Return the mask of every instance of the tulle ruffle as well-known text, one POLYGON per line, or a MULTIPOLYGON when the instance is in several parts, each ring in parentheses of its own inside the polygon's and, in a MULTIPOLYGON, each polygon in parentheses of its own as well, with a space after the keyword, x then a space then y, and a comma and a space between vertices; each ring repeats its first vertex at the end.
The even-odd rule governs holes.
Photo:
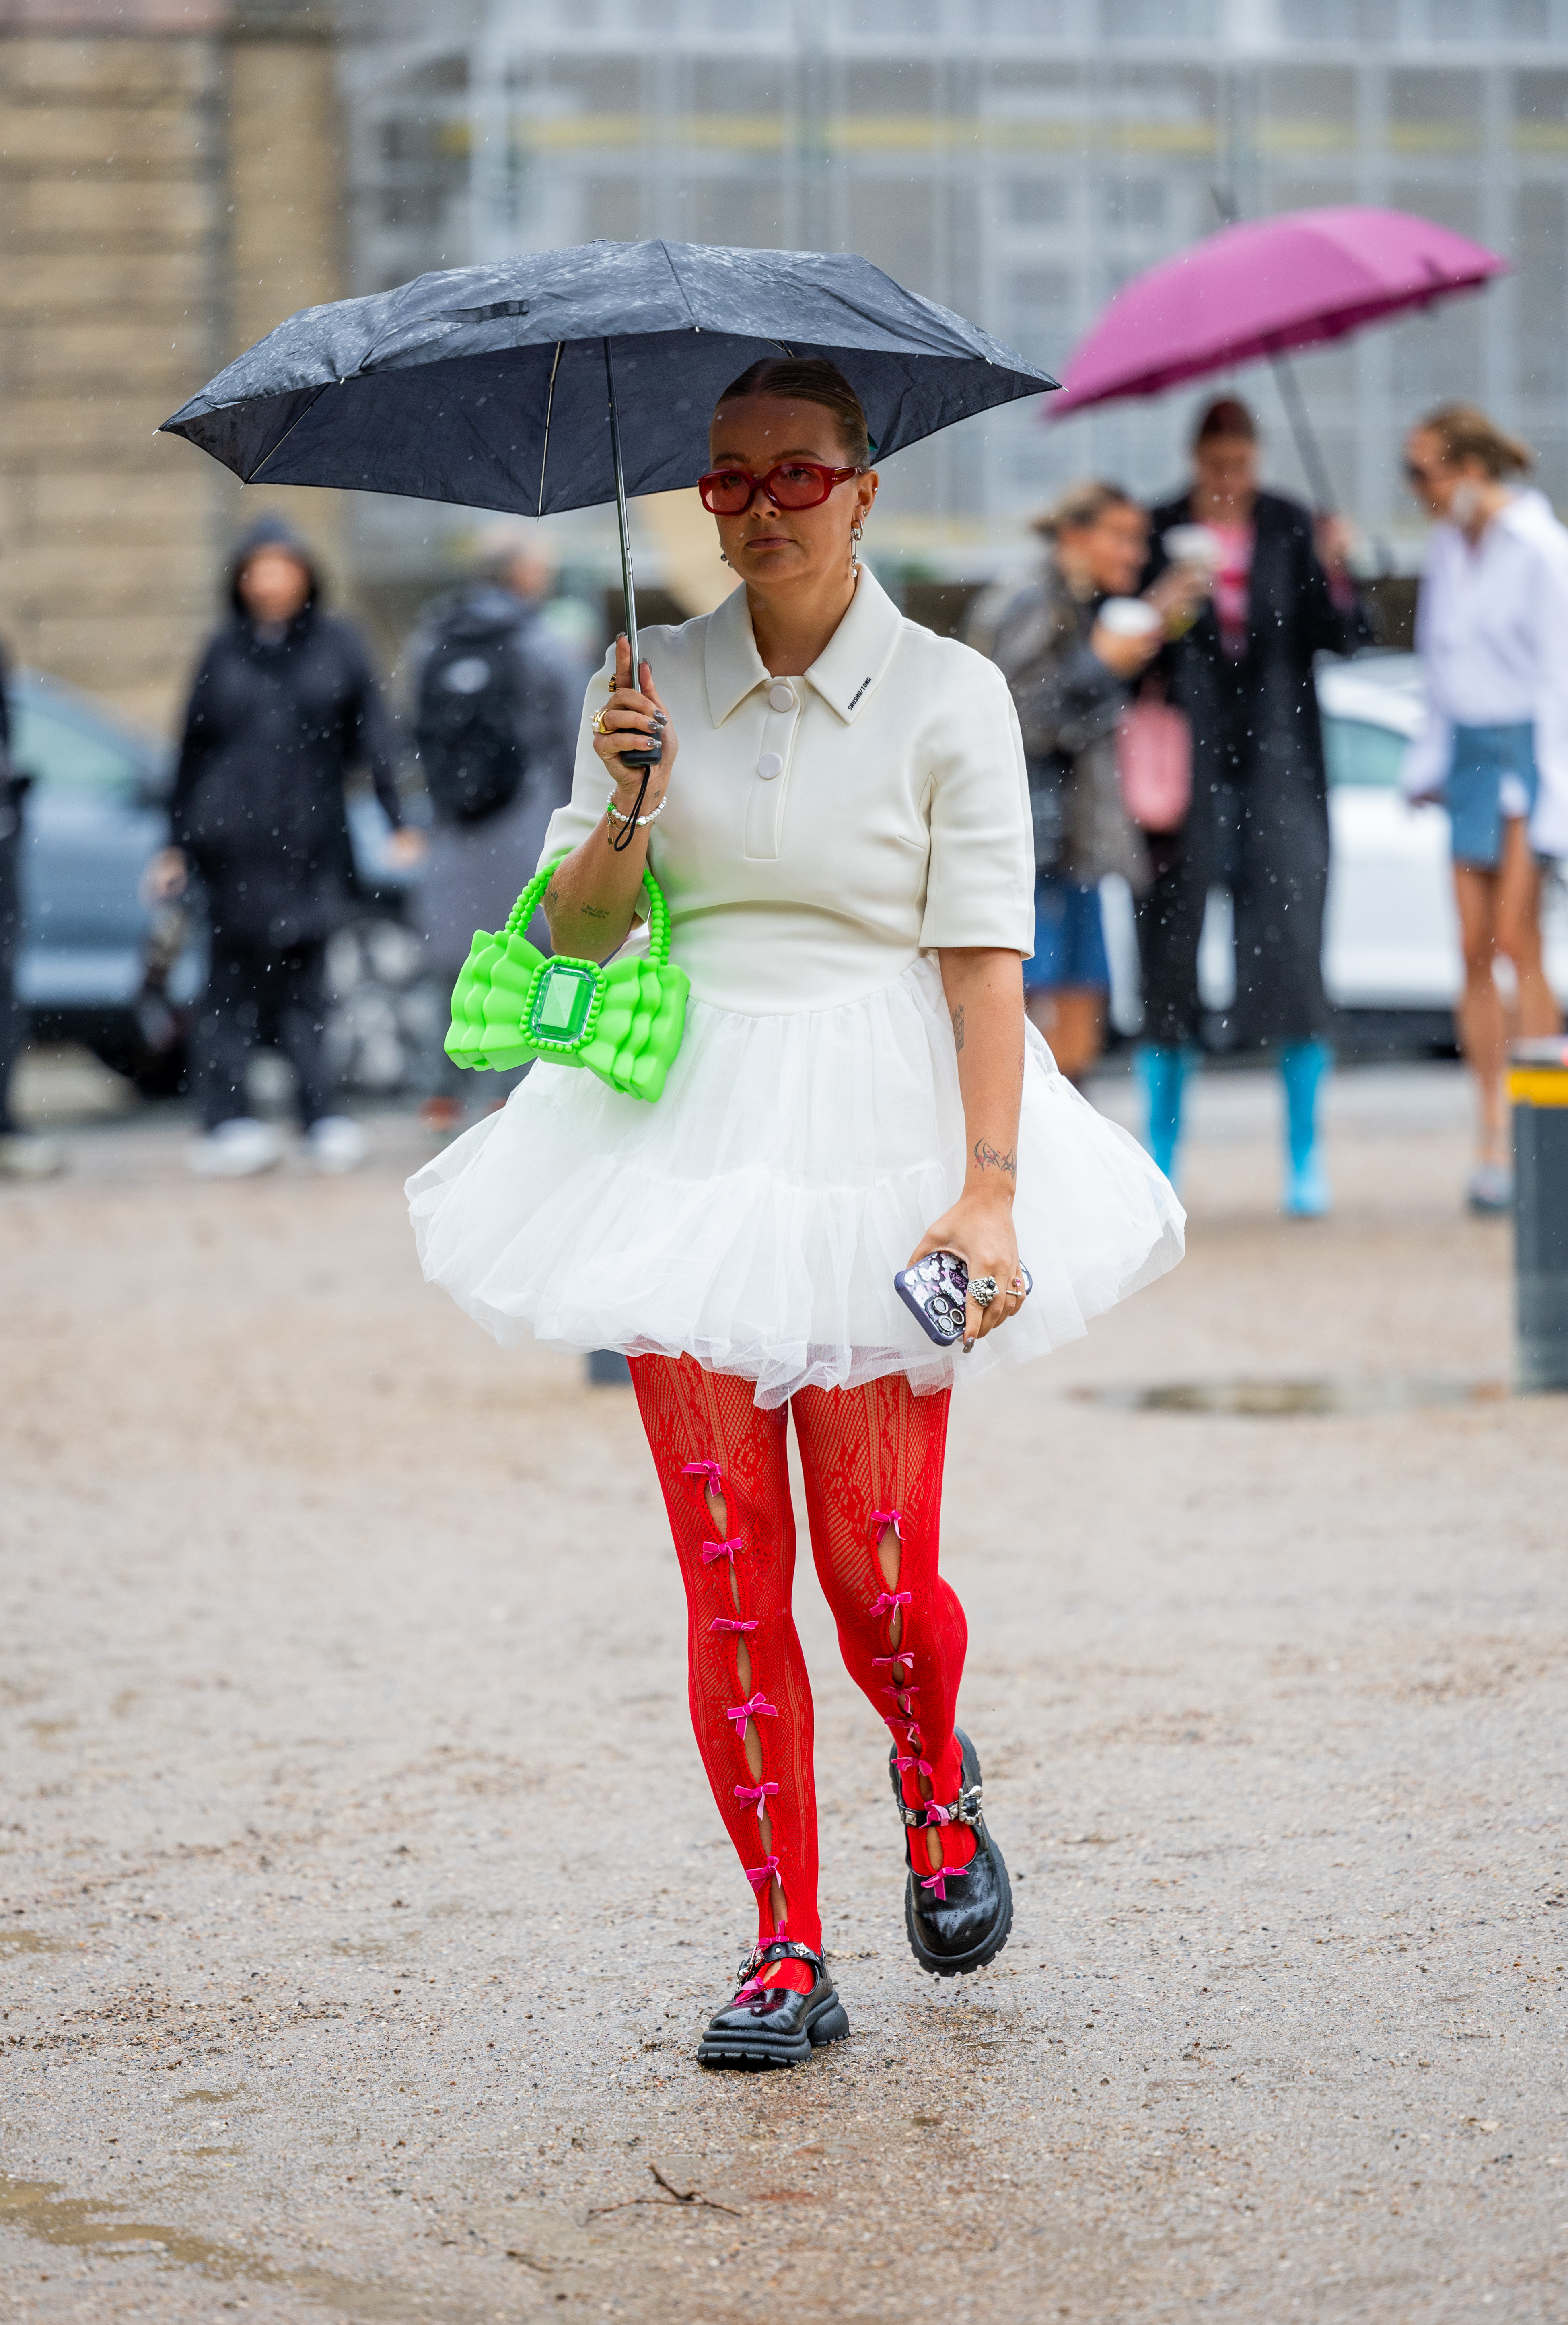
POLYGON ((924 957, 883 991, 836 1009, 752 1017, 692 1002, 682 1047, 657 1106, 616 1095, 587 1071, 540 1062, 509 1099, 407 1182, 423 1273, 507 1347, 531 1338, 562 1352, 689 1353, 706 1367, 754 1380, 758 1404, 772 1408, 806 1385, 849 1386, 889 1372, 905 1372, 919 1393, 1040 1356, 1084 1333, 1088 1320, 1172 1267, 1183 1255, 1184 1214, 1168 1183, 1130 1135, 1098 1114, 1057 1071, 1044 1042, 1028 1028, 1015 1217, 1020 1255, 1035 1281, 1023 1311, 964 1357, 936 1348, 898 1299, 892 1278, 963 1185, 964 1135, 955 1052, 936 963, 924 957))

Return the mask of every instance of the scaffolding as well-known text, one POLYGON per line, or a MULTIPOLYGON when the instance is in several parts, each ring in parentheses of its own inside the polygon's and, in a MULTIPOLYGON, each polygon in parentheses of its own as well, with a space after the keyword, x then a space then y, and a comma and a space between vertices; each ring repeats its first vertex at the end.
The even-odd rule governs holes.
MULTIPOLYGON (((1242 217, 1342 200, 1416 209, 1505 251, 1517 272, 1481 297, 1304 358, 1298 367, 1341 501, 1397 562, 1410 560, 1416 533, 1399 478, 1399 441, 1409 418, 1442 396, 1473 395, 1536 444, 1546 489, 1568 503, 1568 0, 480 0, 442 12, 359 0, 344 66, 351 131, 352 263, 359 289, 509 251, 649 236, 731 244, 855 249, 1047 366, 1061 366, 1078 335, 1123 280, 1214 227, 1227 204, 1242 217)), ((1026 556, 1023 520, 1071 476, 1100 471, 1150 494, 1177 480, 1194 392, 1047 425, 1032 403, 968 423, 891 463, 878 514, 881 551, 933 577, 981 578, 1026 556)), ((1271 382, 1253 372, 1238 383, 1259 404, 1276 481, 1304 489, 1271 382)), ((429 512, 377 519, 384 553, 434 537, 429 512)))

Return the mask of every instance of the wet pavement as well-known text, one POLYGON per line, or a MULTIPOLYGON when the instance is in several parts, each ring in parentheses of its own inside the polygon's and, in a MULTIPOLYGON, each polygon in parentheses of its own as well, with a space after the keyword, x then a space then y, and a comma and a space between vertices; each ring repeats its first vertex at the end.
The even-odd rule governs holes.
POLYGON ((629 1396, 547 1355, 506 1357, 416 1276, 398 1190, 426 1144, 404 1117, 378 1117, 372 1169, 335 1182, 294 1167, 238 1188, 189 1183, 177 1118, 97 1109, 59 1182, 0 1191, 5 1804, 0 1819, 0 2317, 30 2320, 1280 2320, 1568 2319, 1568 2089, 1563 2062, 1567 1406, 1511 1395, 1508 1229, 1461 1216, 1466 1100, 1457 1074, 1435 1067, 1342 1076, 1334 1098, 1335 1218, 1305 1227, 1275 1218, 1274 1090, 1261 1076, 1218 1075, 1198 1093, 1189 1262, 1069 1350, 955 1407, 945 1556, 973 1634, 963 1706, 1019 1900, 1013 1943, 988 1972, 939 1987, 908 1955, 880 1728, 842 1673, 813 1578, 801 1576, 800 1624, 817 1686, 825 1917, 853 2039, 790 2075, 705 2076, 690 2052, 745 1940, 749 1896, 716 1823, 686 1723, 680 1592, 629 1396))

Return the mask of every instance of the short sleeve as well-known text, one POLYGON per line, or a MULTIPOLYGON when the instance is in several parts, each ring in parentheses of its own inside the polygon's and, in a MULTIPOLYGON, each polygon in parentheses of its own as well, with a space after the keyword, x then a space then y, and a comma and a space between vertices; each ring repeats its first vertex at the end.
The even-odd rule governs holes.
POLYGON ((1009 688, 1000 671, 972 650, 955 644, 953 675, 942 688, 943 704, 933 744, 927 896, 920 938, 921 948, 1001 948, 1030 957, 1034 942, 1034 846, 1025 759, 1019 727, 1009 688))
MULTIPOLYGON (((609 786, 604 764, 594 749, 591 721, 598 706, 604 700, 613 669, 615 649, 613 644, 586 688, 578 725, 570 798, 552 813, 537 868, 540 869, 577 848, 589 838, 603 819, 609 786)), ((633 909, 637 920, 647 918, 646 896, 640 892, 633 909)))

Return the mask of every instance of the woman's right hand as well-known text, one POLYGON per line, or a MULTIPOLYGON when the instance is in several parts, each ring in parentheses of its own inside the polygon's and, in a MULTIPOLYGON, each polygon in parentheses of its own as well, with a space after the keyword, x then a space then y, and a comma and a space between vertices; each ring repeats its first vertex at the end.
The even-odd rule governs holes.
POLYGON ((632 684, 630 645, 623 634, 615 642, 615 683, 595 723, 594 746, 614 786, 617 807, 630 813, 642 783, 644 770, 624 766, 619 755, 627 748, 642 748, 654 742, 661 746, 660 763, 648 770, 648 785, 641 812, 651 813, 664 798, 678 748, 678 738, 652 681, 649 662, 641 662, 638 686, 632 684))
POLYGON ((151 901, 160 903, 170 901, 182 894, 188 884, 189 875, 185 856, 180 848, 170 847, 160 851, 150 862, 143 875, 146 894, 151 901))
POLYGON ((1089 648, 1098 660, 1117 677, 1128 682, 1139 677, 1162 646, 1164 640, 1163 627, 1154 626, 1148 632, 1130 634, 1110 630, 1102 621, 1096 621, 1089 635, 1089 648))
POLYGON ((1208 568, 1195 563, 1173 562, 1161 572, 1147 592, 1148 601, 1163 616, 1167 637, 1177 637, 1192 625, 1211 591, 1212 575, 1208 568))

